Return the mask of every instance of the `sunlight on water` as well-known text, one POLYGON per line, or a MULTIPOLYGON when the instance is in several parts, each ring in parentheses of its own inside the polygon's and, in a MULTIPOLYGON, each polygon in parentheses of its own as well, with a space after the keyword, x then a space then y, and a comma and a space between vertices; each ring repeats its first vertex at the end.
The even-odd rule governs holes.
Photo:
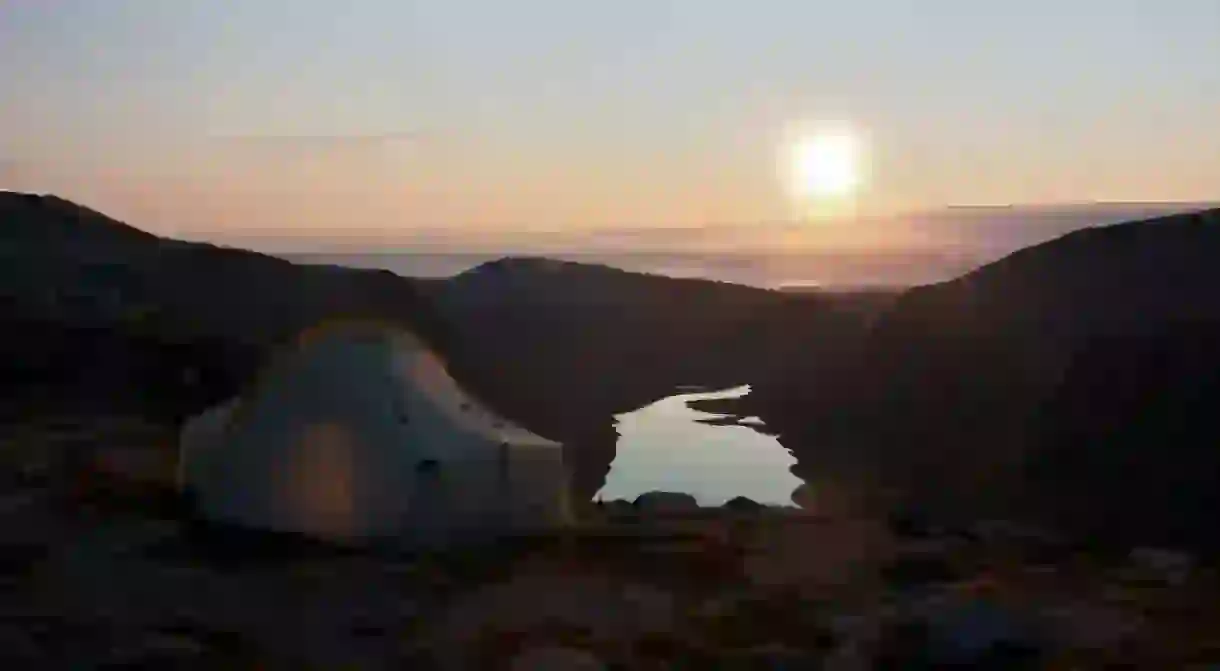
POLYGON ((616 455, 606 482, 599 494, 602 499, 633 499, 639 494, 654 490, 685 492, 694 496, 702 506, 718 505, 737 496, 745 496, 760 503, 790 505, 793 492, 802 482, 788 470, 797 461, 776 439, 754 430, 762 424, 756 417, 747 418, 738 424, 719 425, 700 422, 723 416, 691 409, 686 403, 693 400, 735 398, 748 394, 749 386, 720 391, 679 394, 616 417, 619 436, 616 455))

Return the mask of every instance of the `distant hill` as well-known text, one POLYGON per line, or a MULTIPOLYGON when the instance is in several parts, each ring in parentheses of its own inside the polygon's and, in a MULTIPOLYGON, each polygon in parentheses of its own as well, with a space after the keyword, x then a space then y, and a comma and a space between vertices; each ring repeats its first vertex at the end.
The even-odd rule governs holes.
POLYGON ((591 496, 600 487, 614 454, 613 416, 670 395, 682 384, 728 388, 790 366, 795 356, 812 358, 820 334, 849 330, 860 320, 820 294, 795 295, 703 280, 667 278, 594 265, 527 257, 488 262, 439 285, 433 296, 448 323, 455 325, 457 346, 465 355, 457 364, 460 378, 480 381, 480 389, 492 404, 540 432, 580 447, 581 456, 591 458, 595 465, 583 470, 578 490, 591 496))
POLYGON ((0 191, 0 220, 5 222, 4 236, 1 240, 6 247, 31 244, 75 250, 86 244, 91 245, 117 246, 126 243, 146 243, 156 240, 157 236, 120 222, 98 212, 52 195, 40 195, 0 191))
POLYGON ((209 398, 230 393, 270 345, 323 318, 348 316, 379 317, 408 321, 442 346, 446 340, 418 286, 389 273, 321 266, 307 267, 252 252, 160 238, 54 196, 0 193, 0 339, 6 352, 3 376, 9 380, 39 380, 56 387, 56 398, 79 392, 97 403, 132 401, 130 395, 101 393, 111 381, 128 378, 125 389, 143 388, 145 396, 171 415, 194 411, 209 398), (187 371, 216 387, 198 398, 181 387, 181 374, 187 371))

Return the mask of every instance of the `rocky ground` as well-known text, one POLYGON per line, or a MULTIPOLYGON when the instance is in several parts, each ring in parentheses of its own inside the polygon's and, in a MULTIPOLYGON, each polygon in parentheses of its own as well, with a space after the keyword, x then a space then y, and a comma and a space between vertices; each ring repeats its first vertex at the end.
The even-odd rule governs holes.
POLYGON ((0 505, 0 661, 7 668, 277 668, 630 669, 1209 668, 1220 661, 1220 582, 1211 566, 1174 564, 1175 556, 1145 552, 1140 561, 1068 548, 997 525, 968 534, 952 534, 852 518, 832 509, 764 508, 741 500, 723 509, 634 506, 621 501, 588 508, 579 527, 566 536, 518 540, 439 555, 413 557, 339 549, 208 528, 187 519, 166 487, 173 474, 172 431, 135 420, 75 418, 26 421, 0 435, 4 490, 0 505))

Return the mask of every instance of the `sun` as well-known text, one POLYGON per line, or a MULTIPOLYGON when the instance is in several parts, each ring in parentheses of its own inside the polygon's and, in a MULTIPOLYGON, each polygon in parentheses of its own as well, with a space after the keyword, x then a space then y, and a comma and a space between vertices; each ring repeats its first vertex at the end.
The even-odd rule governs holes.
POLYGON ((794 166, 799 185, 805 195, 810 197, 839 196, 854 192, 859 182, 857 151, 855 138, 847 134, 820 134, 801 139, 795 147, 794 166))
POLYGON ((802 207, 828 205, 834 202, 849 200, 860 190, 863 180, 863 152, 859 135, 848 127, 834 127, 796 133, 786 144, 785 167, 791 195, 802 207))

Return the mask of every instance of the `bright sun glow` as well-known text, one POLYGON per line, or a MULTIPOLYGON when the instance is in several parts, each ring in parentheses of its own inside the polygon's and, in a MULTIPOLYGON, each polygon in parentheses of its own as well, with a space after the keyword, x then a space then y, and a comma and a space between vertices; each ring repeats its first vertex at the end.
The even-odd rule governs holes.
POLYGON ((793 148, 792 165, 795 194, 804 199, 818 199, 847 196, 855 192, 861 181, 858 140, 854 135, 846 131, 816 133, 799 138, 793 148))
POLYGON ((858 205, 857 198, 867 178, 865 144, 861 132, 852 125, 844 122, 817 122, 796 124, 787 129, 781 145, 780 171, 799 219, 807 221, 825 221, 838 219, 856 212, 858 205))

